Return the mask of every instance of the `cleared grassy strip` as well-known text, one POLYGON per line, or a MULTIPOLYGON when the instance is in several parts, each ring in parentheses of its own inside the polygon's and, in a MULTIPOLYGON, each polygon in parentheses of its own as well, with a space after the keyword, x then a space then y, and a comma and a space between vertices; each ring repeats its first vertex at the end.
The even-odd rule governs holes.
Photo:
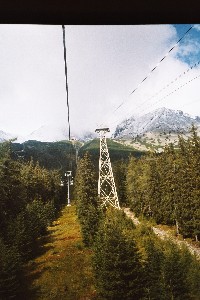
POLYGON ((95 299, 95 293, 94 280, 91 265, 91 251, 83 246, 81 237, 80 228, 77 218, 75 206, 68 207, 66 206, 63 210, 60 218, 56 221, 53 224, 49 229, 49 235, 43 247, 43 254, 35 259, 29 266, 29 276, 32 281, 31 294, 28 299, 53 299, 78 300, 95 299))

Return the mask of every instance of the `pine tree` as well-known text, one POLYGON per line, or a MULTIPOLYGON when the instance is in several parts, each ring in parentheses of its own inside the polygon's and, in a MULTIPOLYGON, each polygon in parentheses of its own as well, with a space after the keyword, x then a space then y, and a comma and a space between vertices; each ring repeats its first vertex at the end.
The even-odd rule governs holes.
POLYGON ((190 264, 190 267, 187 274, 188 280, 187 278, 188 285, 190 288, 190 293, 191 299, 199 300, 200 290, 200 264, 199 260, 195 257, 193 255, 193 258, 190 264))
POLYGON ((122 207, 127 205, 128 201, 126 191, 126 178, 127 168, 127 164, 125 161, 121 160, 120 161, 114 162, 112 167, 115 180, 116 187, 119 200, 120 206, 122 207))
POLYGON ((156 244, 154 240, 150 237, 145 241, 145 248, 147 257, 146 258, 145 268, 146 282, 145 288, 146 290, 146 295, 147 299, 149 299, 160 300, 165 299, 164 286, 162 275, 162 262, 164 258, 164 255, 162 251, 156 244))
POLYGON ((100 295, 104 299, 118 300, 141 299, 144 291, 143 284, 143 274, 142 265, 140 261, 140 256, 136 245, 130 230, 129 226, 126 222, 124 217, 121 212, 110 208, 107 212, 106 216, 100 227, 94 246, 94 253, 93 262, 96 279, 97 289, 100 295))
POLYGON ((91 246, 93 242, 98 228, 99 219, 101 214, 101 210, 99 205, 97 191, 97 175, 94 170, 94 167, 91 161, 91 159, 88 153, 86 153, 83 158, 79 162, 77 168, 77 172, 75 178, 75 194, 77 206, 77 212, 80 222, 82 231, 83 241, 86 246, 91 246))
POLYGON ((179 140, 178 163, 178 172, 177 181, 179 188, 179 197, 180 201, 179 210, 179 221, 180 229, 181 233, 185 236, 190 236, 196 238, 198 240, 200 233, 200 217, 199 219, 200 212, 199 207, 200 185, 200 164, 199 160, 200 156, 200 140, 197 134, 195 127, 193 126, 191 130, 191 136, 188 140, 184 140, 181 136, 179 140))
POLYGON ((145 213, 149 211, 149 201, 147 193, 148 185, 148 167, 145 158, 138 159, 132 158, 131 157, 128 167, 127 176, 126 178, 127 184, 126 184, 128 200, 129 200, 131 209, 138 215, 145 213))
POLYGON ((0 299, 5 300, 15 298, 17 297, 19 288, 19 276, 21 269, 20 255, 18 253, 15 248, 11 247, 8 247, 0 237, 0 299))
POLYGON ((1 145, 2 150, 1 154, 2 156, 0 160, 0 219, 0 236, 5 237, 6 233, 7 226, 10 219, 16 218, 17 215, 25 208, 27 200, 26 194, 23 183, 22 184, 20 173, 21 163, 17 162, 12 159, 12 153, 6 142, 5 148, 1 145))
POLYGON ((165 256, 162 269, 163 275, 166 294, 168 297, 167 299, 187 300, 189 296, 189 287, 187 281, 187 275, 189 267, 189 266, 184 259, 180 250, 172 243, 168 242, 165 246, 165 256))
POLYGON ((191 237, 198 241, 200 236, 200 209, 199 205, 200 189, 200 139, 194 126, 191 128, 191 136, 187 141, 181 136, 179 136, 178 150, 175 150, 172 144, 167 145, 161 154, 151 154, 138 160, 133 158, 129 161, 126 183, 127 189, 127 193, 130 204, 130 206, 136 215, 143 215, 146 217, 153 217, 157 223, 172 225, 176 225, 176 234, 180 233, 187 237, 191 237))
POLYGON ((160 222, 161 218, 161 209, 160 205, 161 201, 161 179, 159 171, 157 164, 158 157, 153 152, 151 155, 147 156, 148 168, 147 178, 146 199, 146 206, 147 204, 149 208, 147 211, 145 215, 148 216, 148 214, 156 220, 156 222, 160 222))
POLYGON ((200 193, 200 139, 197 134, 197 128, 193 125, 190 132, 191 132, 191 137, 189 140, 189 149, 191 158, 190 163, 192 171, 191 174, 192 187, 191 194, 192 201, 191 202, 191 206, 192 226, 192 236, 195 237, 196 241, 198 241, 200 237, 200 207, 199 203, 200 193))

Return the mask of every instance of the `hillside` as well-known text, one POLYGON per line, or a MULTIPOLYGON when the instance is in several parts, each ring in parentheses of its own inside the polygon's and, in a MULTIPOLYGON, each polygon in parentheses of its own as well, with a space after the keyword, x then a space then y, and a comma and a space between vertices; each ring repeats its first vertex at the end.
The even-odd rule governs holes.
MULTIPOLYGON (((94 139, 87 142, 81 147, 81 143, 77 142, 75 146, 71 143, 67 141, 53 142, 28 141, 21 144, 19 143, 12 143, 13 157, 21 160, 28 161, 32 158, 34 162, 39 162, 40 166, 44 167, 48 169, 56 169, 62 172, 70 168, 75 168, 76 160, 76 147, 77 149, 79 158, 83 157, 84 153, 88 151, 96 162, 98 164, 100 147, 99 143, 99 139, 94 139)), ((136 150, 132 146, 122 145, 119 141, 115 141, 111 139, 107 139, 107 142, 110 155, 111 161, 115 161, 123 159, 127 160, 131 154, 131 156, 139 157, 146 152, 136 150)))
POLYGON ((12 147, 14 158, 26 161, 28 161, 32 158, 34 162, 39 162, 40 166, 44 167, 50 170, 55 169, 61 171, 65 171, 70 168, 75 168, 75 149, 73 146, 73 144, 67 141, 53 142, 47 142, 31 141, 31 140, 21 144, 19 143, 12 143, 12 147))
MULTIPOLYGON (((146 152, 137 150, 130 146, 124 145, 118 142, 111 139, 107 139, 107 143, 111 161, 116 161, 122 159, 128 160, 129 156, 140 157, 140 156, 146 154, 144 153, 146 152)), ((79 152, 79 156, 81 157, 85 154, 84 153, 88 151, 94 159, 99 160, 100 147, 100 143, 98 138, 93 140, 86 143, 80 148, 79 152)))
MULTIPOLYGON (((133 158, 129 161, 119 160, 120 156, 125 159, 132 155, 144 154, 129 147, 108 139, 108 147, 114 158, 113 171, 119 195, 120 207, 130 207, 141 222, 141 226, 134 227, 131 221, 125 218, 121 210, 108 209, 104 216, 99 209, 97 193, 97 177, 91 160, 88 155, 77 166, 76 177, 74 181, 75 193, 72 193, 75 205, 65 207, 67 191, 60 186, 60 177, 58 172, 46 170, 32 164, 24 164, 25 154, 32 150, 36 156, 38 149, 44 154, 43 162, 50 148, 55 156, 54 145, 58 151, 54 159, 60 156, 64 147, 70 151, 71 147, 70 143, 45 143, 30 141, 24 145, 16 144, 10 144, 16 147, 15 151, 1 152, 1 186, 0 212, 1 228, 0 248, 1 252, 0 267, 0 278, 6 278, 0 281, 0 294, 4 293, 2 299, 62 299, 74 300, 111 299, 102 295, 103 290, 114 293, 112 299, 160 299, 160 289, 164 294, 163 299, 168 299, 170 286, 173 299, 198 299, 200 276, 199 262, 188 253, 184 247, 180 249, 170 243, 158 239, 161 231, 160 226, 168 226, 173 233, 184 238, 195 240, 195 244, 199 245, 199 171, 197 167, 199 159, 199 140, 194 130, 192 139, 181 143, 184 151, 173 151, 167 149, 160 155, 144 155, 139 159, 133 158), (132 296, 122 297, 129 294, 129 286, 134 294, 139 286, 144 298, 132 296), (8 156, 12 154, 18 158, 17 153, 22 154, 20 163, 8 156), (146 226, 146 219, 157 228, 154 235, 150 226, 146 226), (105 289, 101 289, 101 279, 105 282, 105 289), (160 288, 154 292, 154 286, 161 283, 160 288), (134 269, 136 261, 138 268, 134 269), (139 281, 135 282, 136 275, 139 281), (128 268, 132 273, 127 272, 128 268)), ((89 149, 96 164, 98 165, 99 149, 99 140, 97 139, 85 144, 79 151, 83 153, 89 149)))

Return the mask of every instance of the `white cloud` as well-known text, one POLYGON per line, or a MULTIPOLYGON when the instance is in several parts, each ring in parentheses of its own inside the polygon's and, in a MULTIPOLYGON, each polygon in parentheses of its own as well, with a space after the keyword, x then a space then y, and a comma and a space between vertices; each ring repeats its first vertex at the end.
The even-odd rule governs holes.
MULTIPOLYGON (((190 43, 182 47, 176 47, 134 94, 129 97, 131 92, 146 76, 149 72, 178 40, 175 28, 170 25, 135 25, 133 26, 66 26, 66 39, 71 127, 73 133, 84 130, 94 130, 97 125, 103 122, 111 123, 142 110, 163 106, 180 109, 185 105, 189 113, 193 111, 200 115, 200 108, 197 101, 191 107, 186 103, 197 100, 198 79, 161 103, 155 104, 159 97, 153 98, 150 102, 146 102, 139 110, 138 106, 161 89, 165 85, 189 67, 175 56, 179 53, 183 55, 195 51, 195 47, 199 47, 199 44, 190 43), (113 112, 123 101, 126 103, 114 115, 113 112)), ((17 25, 0 25, 0 40, 1 44, 0 55, 0 129, 11 132, 18 132, 22 134, 28 134, 43 125, 54 122, 67 124, 67 113, 64 70, 62 35, 61 26, 17 25)), ((193 70, 175 84, 181 84, 200 71, 193 70)))
POLYGON ((197 31, 200 31, 200 24, 195 24, 194 27, 197 31))
POLYGON ((178 55, 183 56, 181 57, 187 56, 193 54, 191 55, 196 55, 200 53, 200 42, 199 42, 196 40, 190 39, 188 40, 179 47, 178 55))

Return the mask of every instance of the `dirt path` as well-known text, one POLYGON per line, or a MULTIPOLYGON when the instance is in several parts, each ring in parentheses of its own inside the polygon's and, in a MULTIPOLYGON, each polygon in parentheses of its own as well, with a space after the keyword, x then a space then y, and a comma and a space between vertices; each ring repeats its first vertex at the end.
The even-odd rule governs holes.
MULTIPOLYGON (((195 246, 188 242, 184 240, 179 240, 178 237, 176 237, 172 235, 168 232, 165 232, 167 231, 161 229, 154 226, 152 226, 152 229, 156 235, 160 237, 162 239, 169 239, 171 240, 180 246, 185 245, 187 246, 189 250, 192 254, 196 254, 197 258, 200 259, 200 248, 195 246)), ((124 211, 128 217, 132 220, 135 225, 141 224, 140 223, 140 221, 135 217, 134 213, 130 211, 130 208, 124 208, 124 211)))

